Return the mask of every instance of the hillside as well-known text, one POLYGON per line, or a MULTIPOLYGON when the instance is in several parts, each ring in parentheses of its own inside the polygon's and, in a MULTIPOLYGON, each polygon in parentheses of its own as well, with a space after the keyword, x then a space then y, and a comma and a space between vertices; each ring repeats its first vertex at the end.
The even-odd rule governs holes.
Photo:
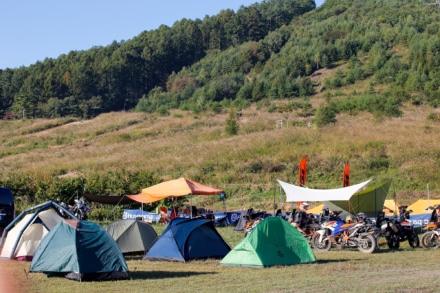
MULTIPOLYGON (((270 113, 266 109, 253 106, 241 112, 238 119, 239 135, 229 136, 224 132, 228 113, 197 115, 186 112, 176 111, 167 117, 139 113, 119 112, 104 114, 90 120, 28 120, 2 121, 0 130, 2 146, 0 164, 3 166, 0 181, 7 184, 18 178, 22 185, 33 185, 35 194, 24 194, 23 189, 17 193, 26 198, 40 198, 71 197, 71 190, 60 189, 61 181, 79 177, 89 181, 96 180, 96 174, 117 174, 106 181, 130 181, 130 178, 120 178, 121 171, 134 172, 141 170, 153 173, 161 180, 185 177, 224 189, 228 195, 227 205, 231 208, 241 208, 272 209, 273 202, 279 203, 279 188, 274 179, 296 183, 300 158, 307 155, 309 159, 307 185, 312 188, 332 188, 341 186, 344 162, 351 162, 351 184, 360 182, 368 178, 393 178, 393 184, 389 196, 396 192, 398 201, 408 203, 420 197, 427 197, 427 183, 431 198, 440 198, 439 173, 438 174, 439 156, 440 122, 426 118, 432 109, 422 106, 405 106, 403 117, 379 120, 371 114, 363 113, 353 116, 342 114, 337 116, 337 123, 322 128, 306 127, 305 120, 294 113, 270 113), (284 127, 276 128, 276 120, 283 120, 284 127)), ((118 194, 132 194, 140 190, 123 190, 112 182, 101 182, 106 187, 99 195, 118 194)), ((221 210, 221 202, 212 197, 200 197, 195 200, 207 207, 221 210)))
MULTIPOLYGON (((23 206, 52 198, 70 199, 81 189, 98 195, 138 193, 142 187, 182 176, 224 189, 228 195, 227 205, 231 208, 253 208, 271 210, 280 203, 276 178, 296 184, 299 160, 308 155, 307 187, 316 188, 332 188, 341 186, 343 165, 348 161, 351 166, 351 183, 357 183, 367 178, 394 179, 389 196, 396 194, 398 202, 409 203, 420 197, 440 198, 439 175, 437 171, 440 161, 438 142, 440 122, 440 97, 439 10, 426 7, 420 1, 328 0, 317 10, 309 0, 272 0, 234 12, 225 10, 215 17, 194 21, 181 20, 171 28, 162 27, 156 31, 144 32, 133 40, 84 52, 73 52, 57 60, 49 60, 28 68, 0 71, 0 113, 11 111, 23 119, 1 121, 0 185, 11 186, 23 206), (226 131, 227 121, 233 111, 239 128, 236 136, 226 131), (224 29, 219 37, 213 34, 217 24, 224 29), (270 16, 280 16, 273 28, 270 16), (210 38, 198 43, 201 32, 210 38), (224 37, 228 46, 214 42, 224 37), (194 56, 192 46, 200 46, 194 56), (284 127, 276 127, 280 119, 284 127), (273 11, 269 3, 277 4, 273 11)), ((223 204, 213 197, 198 197, 197 202, 208 208, 221 209, 223 204)))

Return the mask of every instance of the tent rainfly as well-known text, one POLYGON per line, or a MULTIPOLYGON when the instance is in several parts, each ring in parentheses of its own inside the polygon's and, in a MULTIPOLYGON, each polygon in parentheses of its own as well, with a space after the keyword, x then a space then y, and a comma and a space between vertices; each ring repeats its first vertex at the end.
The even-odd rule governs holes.
POLYGON ((39 245, 32 261, 29 272, 42 272, 48 275, 63 275, 67 278, 80 281, 97 281, 130 279, 128 268, 123 255, 113 238, 101 227, 95 223, 83 220, 63 220, 49 232, 39 245))
POLYGON ((158 237, 157 233, 152 226, 142 221, 136 220, 119 220, 111 223, 106 227, 106 231, 112 236, 120 248, 122 253, 131 253, 142 252, 144 253, 149 250, 158 237))
POLYGON ((261 268, 275 266, 286 266, 306 263, 315 262, 316 258, 305 237, 294 227, 286 221, 278 217, 269 217, 261 222, 252 230, 250 234, 246 237, 238 244, 221 260, 220 264, 224 266, 236 266, 261 268))
POLYGON ((76 220, 76 218, 72 213, 54 201, 47 201, 47 202, 34 206, 23 211, 6 227, 4 228, 0 244, 0 248, 1 252, 0 257, 5 259, 28 260, 32 259, 36 249, 43 238, 48 232, 62 220, 62 217, 58 213, 61 212, 76 220))
POLYGON ((176 218, 171 220, 167 227, 162 234, 153 245, 144 257, 145 260, 156 261, 167 261, 184 262, 197 259, 221 259, 230 251, 230 247, 223 239, 216 229, 213 222, 209 219, 197 218, 193 219, 185 218, 176 218))

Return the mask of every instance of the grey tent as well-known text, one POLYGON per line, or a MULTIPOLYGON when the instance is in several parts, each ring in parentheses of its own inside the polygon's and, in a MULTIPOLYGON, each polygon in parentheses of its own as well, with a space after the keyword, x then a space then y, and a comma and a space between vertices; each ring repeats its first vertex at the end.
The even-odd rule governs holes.
POLYGON ((139 252, 146 253, 158 237, 157 233, 152 226, 142 221, 136 220, 119 220, 109 224, 106 228, 107 232, 111 235, 118 245, 122 253, 134 253, 139 252))

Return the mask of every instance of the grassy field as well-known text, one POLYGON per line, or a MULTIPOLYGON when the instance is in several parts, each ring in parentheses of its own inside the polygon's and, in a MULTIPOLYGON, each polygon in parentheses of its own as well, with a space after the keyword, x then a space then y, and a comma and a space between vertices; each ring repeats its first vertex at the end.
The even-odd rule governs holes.
MULTIPOLYGON (((0 260, 0 273, 1 283, 0 292, 43 292, 47 293, 74 292, 174 292, 320 292, 438 292, 438 280, 440 276, 440 250, 430 250, 421 248, 411 249, 405 242, 399 251, 390 251, 382 241, 379 250, 372 254, 364 254, 352 249, 334 250, 327 252, 315 252, 317 263, 283 267, 275 267, 260 269, 220 266, 218 260, 196 261, 185 263, 153 262, 142 260, 142 256, 126 257, 131 274, 132 280, 112 282, 78 282, 59 277, 47 278, 45 274, 37 273, 26 273, 30 266, 30 262, 24 262, 0 260), (5 284, 9 284, 13 288, 4 289, 5 284)), ((218 231, 232 248, 243 239, 243 233, 234 231, 232 227, 218 227, 218 231)), ((164 226, 154 226, 160 234, 164 226)))

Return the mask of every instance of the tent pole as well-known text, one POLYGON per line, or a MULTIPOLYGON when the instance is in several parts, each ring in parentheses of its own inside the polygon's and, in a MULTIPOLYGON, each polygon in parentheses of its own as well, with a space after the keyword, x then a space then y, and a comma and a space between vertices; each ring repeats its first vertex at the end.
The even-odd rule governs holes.
POLYGON ((430 206, 430 196, 429 187, 429 183, 427 183, 427 187, 428 199, 428 210, 430 206))
MULTIPOLYGON (((275 211, 276 207, 275 209, 276 203, 276 199, 275 201, 276 193, 276 189, 274 189, 273 198, 273 203, 274 214, 275 216, 275 211)), ((281 196, 280 197, 281 199, 281 196)))

